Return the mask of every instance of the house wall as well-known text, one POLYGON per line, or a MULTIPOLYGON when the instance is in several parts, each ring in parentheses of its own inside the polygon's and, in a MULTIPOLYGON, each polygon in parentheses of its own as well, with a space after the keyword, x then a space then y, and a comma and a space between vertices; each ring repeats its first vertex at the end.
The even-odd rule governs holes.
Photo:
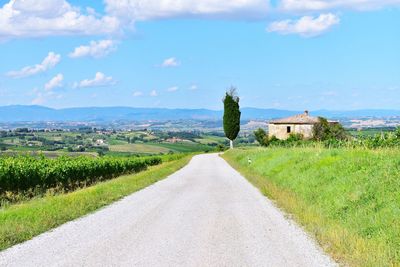
POLYGON ((287 127, 291 127, 291 133, 293 133, 302 134, 305 139, 311 139, 313 136, 313 129, 314 125, 310 124, 269 124, 269 135, 270 137, 274 136, 278 138, 278 139, 285 140, 289 137, 290 133, 287 133, 287 127))

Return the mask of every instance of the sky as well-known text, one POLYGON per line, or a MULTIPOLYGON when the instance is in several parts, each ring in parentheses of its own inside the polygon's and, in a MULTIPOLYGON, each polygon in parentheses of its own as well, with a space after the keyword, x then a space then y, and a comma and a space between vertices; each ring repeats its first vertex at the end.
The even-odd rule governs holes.
POLYGON ((221 109, 224 92, 231 86, 237 87, 242 107, 273 108, 295 110, 309 110, 400 109, 400 0, 197 0, 40 0, 0 0, 0 105, 41 105, 55 108, 97 106, 113 106, 221 109))

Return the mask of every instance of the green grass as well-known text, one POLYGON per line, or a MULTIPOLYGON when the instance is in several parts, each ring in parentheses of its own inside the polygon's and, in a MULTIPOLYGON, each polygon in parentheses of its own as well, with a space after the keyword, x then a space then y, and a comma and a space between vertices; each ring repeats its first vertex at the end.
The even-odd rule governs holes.
POLYGON ((171 151, 181 153, 187 153, 203 151, 212 149, 212 147, 203 144, 193 143, 154 143, 134 144, 114 145, 110 145, 110 152, 126 152, 142 154, 152 154, 167 153, 171 151))
POLYGON ((159 146, 143 144, 126 144, 122 145, 110 145, 110 151, 115 152, 127 152, 136 153, 149 154, 168 153, 170 150, 166 148, 159 146))
POLYGON ((32 151, 25 150, 27 151, 18 151, 9 150, 5 151, 0 151, 0 156, 16 156, 23 155, 38 156, 42 155, 49 158, 56 158, 62 156, 78 157, 80 156, 97 157, 97 153, 93 152, 76 152, 56 151, 44 151, 40 150, 32 151))
POLYGON ((327 252, 344 265, 357 266, 400 266, 400 151, 395 149, 375 150, 358 150, 311 148, 277 148, 259 149, 237 150, 226 152, 223 157, 236 168, 267 196, 275 200, 277 204, 289 213, 313 235, 327 252), (252 164, 248 165, 248 157, 252 158, 252 164))
POLYGON ((36 199, 20 204, 11 206, 0 211, 0 251, 11 246, 30 239, 40 234, 71 220, 75 219, 92 212, 121 198, 150 185, 162 179, 175 172, 187 164, 192 156, 187 156, 176 160, 167 162, 157 166, 151 167, 146 171, 132 175, 124 176, 67 194, 52 196, 36 199))
POLYGON ((224 143, 226 139, 227 138, 216 136, 210 136, 204 135, 200 137, 202 138, 195 139, 195 141, 201 144, 207 145, 212 144, 217 144, 224 143))
POLYGON ((160 147, 171 150, 171 151, 185 153, 196 152, 210 150, 213 148, 209 146, 196 143, 156 143, 153 145, 160 147))

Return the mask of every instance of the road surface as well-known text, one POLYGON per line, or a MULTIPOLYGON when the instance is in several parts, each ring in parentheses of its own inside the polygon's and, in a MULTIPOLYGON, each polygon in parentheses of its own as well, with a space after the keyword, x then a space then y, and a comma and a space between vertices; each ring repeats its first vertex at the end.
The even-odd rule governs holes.
POLYGON ((22 244, 13 247, 0 253, 0 266, 308 266, 332 266, 336 264, 297 226, 292 222, 255 188, 216 154, 208 154, 194 157, 190 164, 170 177, 142 190, 90 215, 63 225, 22 244))

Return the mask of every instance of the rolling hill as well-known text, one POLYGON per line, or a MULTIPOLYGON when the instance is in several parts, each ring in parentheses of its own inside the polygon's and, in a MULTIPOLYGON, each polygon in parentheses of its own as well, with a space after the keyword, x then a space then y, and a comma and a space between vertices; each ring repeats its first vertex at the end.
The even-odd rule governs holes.
MULTIPOLYGON (((65 121, 92 121, 97 122, 120 121, 157 121, 180 120, 220 120, 222 116, 222 110, 196 109, 177 109, 155 108, 112 107, 93 107, 75 108, 55 109, 41 106, 31 105, 10 105, 10 106, 0 106, 0 122, 22 122, 29 121, 33 122, 48 121, 62 122, 65 121)), ((324 116, 330 118, 339 118, 380 117, 389 117, 400 116, 400 110, 366 110, 338 111, 318 110, 310 113, 316 116, 324 116)), ((242 108, 242 120, 263 119, 271 119, 294 115, 303 111, 296 111, 273 109, 245 108, 242 108)))

